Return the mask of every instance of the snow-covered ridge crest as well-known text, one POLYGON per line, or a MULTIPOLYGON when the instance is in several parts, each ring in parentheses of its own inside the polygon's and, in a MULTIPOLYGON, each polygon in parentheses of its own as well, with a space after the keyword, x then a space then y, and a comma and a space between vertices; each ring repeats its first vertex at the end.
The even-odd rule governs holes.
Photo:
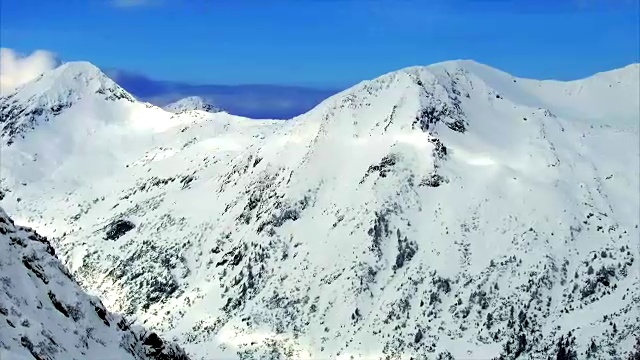
POLYGON ((131 324, 124 318, 107 310, 99 298, 86 294, 56 257, 55 251, 47 239, 28 228, 16 225, 10 217, 0 207, 0 322, 0 359, 48 359, 179 360, 188 360, 186 353, 177 345, 162 340, 157 334, 131 324))
POLYGON ((505 72, 471 60, 457 60, 433 64, 427 67, 433 71, 441 73, 449 73, 462 72, 486 84, 493 92, 517 104, 547 110, 557 116, 569 118, 592 126, 605 126, 636 131, 640 128, 640 118, 638 114, 640 107, 640 63, 635 63, 616 69, 600 72, 584 78, 570 81, 541 80, 517 77, 505 72))
MULTIPOLYGON (((417 111, 416 117, 423 117, 420 112, 440 113, 445 123, 461 130, 469 124, 463 120, 464 116, 457 110, 461 97, 481 96, 487 101, 495 102, 504 99, 516 105, 545 110, 555 115, 594 126, 606 126, 637 131, 640 126, 638 111, 640 107, 640 64, 632 64, 619 69, 599 73, 582 79, 570 81, 536 80, 516 77, 495 68, 470 60, 453 60, 425 66, 412 66, 385 74, 375 79, 364 81, 329 98, 307 113, 295 119, 322 119, 339 110, 348 112, 352 109, 370 114, 369 119, 377 119, 371 124, 363 124, 356 121, 352 124, 363 131, 363 126, 367 127, 366 133, 373 131, 373 127, 386 130, 399 126, 392 123, 396 110, 403 108, 406 102, 417 111), (418 100, 421 104, 410 104, 418 100)), ((410 121, 401 126, 414 126, 410 121)), ((346 121, 339 125, 351 127, 346 121)))

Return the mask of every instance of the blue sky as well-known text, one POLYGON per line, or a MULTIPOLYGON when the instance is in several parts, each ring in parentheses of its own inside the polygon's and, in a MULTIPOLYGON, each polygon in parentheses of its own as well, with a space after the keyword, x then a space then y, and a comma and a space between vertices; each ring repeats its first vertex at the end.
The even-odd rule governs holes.
POLYGON ((237 1, 217 0, 33 0, 27 1, 1 0, 0 45, 27 53, 39 48, 56 52, 64 60, 88 60, 102 67, 119 68, 142 73, 153 78, 201 83, 240 84, 253 83, 328 86, 344 86, 404 67, 460 58, 474 59, 519 76, 539 78, 573 79, 639 61, 638 0, 434 0, 243 0, 237 1))

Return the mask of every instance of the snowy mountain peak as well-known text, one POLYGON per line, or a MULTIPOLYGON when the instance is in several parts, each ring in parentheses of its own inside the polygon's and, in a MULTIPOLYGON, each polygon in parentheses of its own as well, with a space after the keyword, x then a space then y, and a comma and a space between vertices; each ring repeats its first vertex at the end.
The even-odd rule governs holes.
POLYGON ((444 125, 454 131, 463 132, 470 126, 484 126, 482 121, 472 124, 473 119, 461 109, 462 102, 486 102, 498 108, 505 106, 523 106, 594 126, 610 126, 623 129, 637 129, 639 124, 640 93, 638 64, 573 81, 535 80, 516 77, 495 68, 470 60, 454 60, 423 66, 407 67, 358 84, 328 99, 309 113, 300 117, 325 121, 323 129, 328 131, 329 127, 341 127, 340 133, 349 133, 357 137, 409 129, 421 128, 433 133, 438 126, 444 125), (361 119, 350 121, 345 119, 355 117, 355 113, 368 114, 361 119))
POLYGON ((474 91, 470 76, 458 66, 458 62, 450 62, 446 67, 437 67, 415 66, 388 73, 372 80, 362 82, 328 99, 309 113, 300 117, 305 119, 310 118, 323 123, 322 131, 334 135, 338 133, 358 137, 378 135, 411 131, 416 129, 435 134, 437 128, 444 126, 455 132, 464 133, 469 125, 460 106, 463 97, 468 97, 474 91))
MULTIPOLYGON (((93 93, 104 95, 108 99, 113 100, 123 98, 130 101, 134 100, 132 96, 125 91, 108 77, 98 68, 94 65, 88 62, 69 62, 61 65, 57 68, 42 74, 37 78, 23 85, 14 91, 22 97, 31 98, 35 96, 41 96, 51 101, 63 101, 75 97, 79 97, 86 94, 93 93)), ((11 94, 7 97, 12 97, 11 94)))
POLYGON ((41 75, 33 80, 17 88, 10 94, 0 97, 0 122, 2 139, 11 145, 19 134, 22 138, 27 130, 34 129, 37 124, 49 121, 81 101, 105 101, 109 102, 124 101, 132 104, 136 99, 105 75, 100 69, 88 62, 69 62, 41 75))
POLYGON ((166 110, 178 114, 184 113, 190 111, 203 111, 211 113, 215 113, 223 111, 223 110, 216 106, 208 100, 202 97, 198 96, 191 96, 179 100, 168 105, 163 108, 166 110))
POLYGON ((467 71, 472 71, 475 69, 485 69, 491 71, 501 71, 490 66, 476 61, 471 59, 456 59, 454 60, 450 60, 433 63, 425 66, 415 66, 418 67, 422 67, 432 69, 443 68, 451 70, 452 69, 463 69, 467 71))

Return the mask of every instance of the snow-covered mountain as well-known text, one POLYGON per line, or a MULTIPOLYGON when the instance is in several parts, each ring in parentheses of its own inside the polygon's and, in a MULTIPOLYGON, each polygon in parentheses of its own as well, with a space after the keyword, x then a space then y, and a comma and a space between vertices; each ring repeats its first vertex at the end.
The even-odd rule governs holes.
POLYGON ((2 114, 2 136, 10 146, 18 136, 24 138, 24 133, 33 129, 43 122, 47 122, 52 118, 82 101, 89 101, 98 99, 108 101, 124 101, 134 103, 133 98, 91 64, 86 62, 65 64, 46 74, 40 75, 37 79, 26 84, 15 91, 2 98, 2 105, 0 109, 2 114))
MULTIPOLYGON (((525 80, 471 61, 454 61, 396 71, 357 85, 330 98, 306 114, 285 122, 248 120, 223 113, 189 112, 178 115, 134 101, 116 101, 107 108, 136 108, 136 116, 94 118, 109 125, 87 134, 68 152, 51 147, 43 158, 41 141, 69 130, 68 138, 80 138, 72 124, 95 119, 73 106, 48 121, 52 129, 39 125, 3 150, 2 169, 6 191, 4 203, 21 221, 49 234, 65 263, 85 287, 103 298, 107 306, 177 339, 195 358, 484 359, 627 357, 640 333, 640 229, 639 65, 634 65, 573 82, 525 80), (34 160, 11 161, 17 155, 34 160)), ((29 97, 15 93, 28 107, 29 97)))
POLYGON ((166 110, 178 114, 190 111, 202 111, 212 113, 221 112, 222 110, 214 105, 209 101, 201 97, 197 96, 191 96, 179 100, 168 105, 163 108, 166 110))
POLYGON ((49 241, 31 229, 16 225, 0 207, 0 271, 1 275, 0 290, 0 358, 16 360, 25 359, 85 359, 188 360, 186 353, 176 345, 163 341, 157 334, 132 325, 124 317, 109 312, 98 298, 85 293, 58 259, 49 241))

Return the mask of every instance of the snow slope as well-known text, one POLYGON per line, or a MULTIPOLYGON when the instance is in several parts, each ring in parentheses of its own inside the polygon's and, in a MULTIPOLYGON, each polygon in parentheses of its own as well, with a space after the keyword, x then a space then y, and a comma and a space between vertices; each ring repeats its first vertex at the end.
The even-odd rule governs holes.
POLYGON ((175 344, 166 343, 154 333, 146 331, 138 326, 132 326, 125 318, 107 311, 99 298, 86 294, 56 257, 55 252, 49 241, 29 228, 15 225, 12 219, 0 207, 0 269, 1 276, 0 309, 0 358, 16 360, 23 359, 87 359, 188 360, 187 354, 175 344))
MULTIPOLYGON (((88 288, 100 295, 108 306, 178 339, 195 358, 271 358, 438 359, 542 358, 570 353, 580 357, 623 357, 631 351, 640 327, 640 271, 638 267, 640 202, 639 85, 637 64, 574 82, 523 80, 471 61, 456 61, 403 69, 357 85, 330 98, 306 114, 285 122, 248 120, 221 113, 192 112, 177 116, 136 102, 111 104, 109 108, 135 107, 146 125, 163 118, 168 126, 136 128, 132 115, 118 118, 111 133, 96 131, 90 140, 63 154, 50 150, 57 162, 39 158, 31 163, 2 161, 8 190, 3 203, 25 222, 53 235, 55 245, 71 272, 88 288), (49 167, 60 169, 53 174, 27 178, 30 172, 49 167), (86 153, 96 154, 98 161, 82 160, 86 153), (109 154, 108 167, 100 154, 109 154)), ((29 139, 52 134, 40 125, 4 150, 30 156, 44 145, 29 139)), ((74 105, 48 122, 58 129, 76 134, 67 124, 82 120, 73 114, 74 105)), ((18 90, 16 98, 29 99, 18 90)))

